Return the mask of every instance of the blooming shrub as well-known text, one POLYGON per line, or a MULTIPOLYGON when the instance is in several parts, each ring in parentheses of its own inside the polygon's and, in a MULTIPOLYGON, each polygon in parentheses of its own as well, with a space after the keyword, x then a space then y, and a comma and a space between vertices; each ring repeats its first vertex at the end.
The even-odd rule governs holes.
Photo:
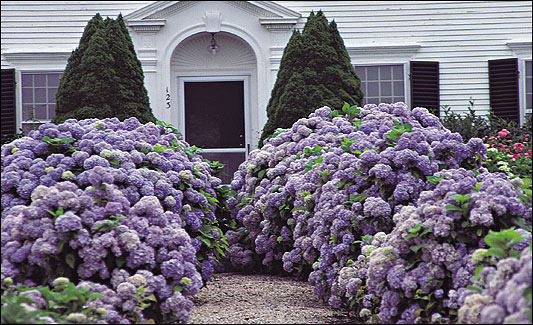
POLYGON ((517 231, 509 229, 496 233, 489 233, 484 240, 492 247, 488 249, 479 249, 473 254, 472 264, 480 264, 476 269, 474 280, 476 286, 471 286, 471 295, 467 296, 464 303, 458 311, 458 318, 460 323, 503 324, 524 324, 532 322, 532 264, 531 233, 521 229, 517 231), (521 251, 514 246, 526 246, 521 251), (530 247, 526 245, 529 239, 530 247), (525 236, 518 232, 525 233, 525 236))
MULTIPOLYGON (((438 172, 434 175, 439 183, 430 186, 430 190, 422 192, 416 206, 407 206, 394 215, 395 228, 388 234, 380 233, 363 241, 361 253, 351 265, 341 270, 339 280, 335 282, 333 291, 342 302, 361 316, 387 323, 453 323, 457 321, 457 309, 464 304, 465 297, 475 292, 470 289, 471 279, 475 274, 476 265, 471 261, 477 249, 487 247, 483 238, 493 230, 506 229, 514 223, 531 226, 531 195, 525 196, 522 189, 524 185, 520 179, 509 181, 503 173, 482 173, 476 176, 474 172, 460 168, 438 172)), ((531 240, 531 233, 525 232, 529 237, 525 245, 531 240)), ((523 246, 515 248, 522 250, 523 246)))
POLYGON ((96 299, 104 297, 95 293, 90 293, 88 288, 79 289, 66 278, 56 278, 52 283, 53 290, 48 286, 27 287, 21 284, 13 285, 12 279, 8 278, 2 283, 2 310, 1 315, 3 324, 26 324, 49 323, 101 323, 110 310, 100 309, 86 306, 96 299))
POLYGON ((339 307, 341 302, 337 294, 331 295, 332 287, 341 269, 360 253, 359 239, 365 235, 373 235, 379 231, 389 232, 393 226, 392 215, 404 206, 413 205, 437 171, 444 168, 478 168, 483 160, 486 150, 480 139, 472 139, 463 145, 461 135, 451 133, 440 124, 438 119, 423 108, 416 108, 410 111, 404 103, 368 105, 361 109, 345 105, 341 113, 325 107, 318 109, 307 118, 298 120, 289 130, 279 130, 277 135, 267 141, 262 149, 252 151, 247 161, 240 166, 231 185, 238 195, 229 202, 232 209, 232 215, 237 222, 237 229, 226 233, 230 247, 229 258, 234 267, 243 267, 257 260, 270 269, 276 268, 306 276, 315 287, 315 293, 328 300, 332 306, 339 307))
POLYGON ((529 133, 525 134, 521 142, 515 142, 510 138, 510 132, 503 128, 496 136, 484 137, 483 140, 488 148, 487 153, 487 160, 484 165, 490 172, 502 171, 512 176, 515 175, 523 178, 527 177, 531 178, 532 164, 532 139, 529 133))
MULTIPOLYGON (((85 280, 100 284, 111 290, 118 290, 128 276, 140 274, 146 278, 146 290, 153 292, 158 303, 150 305, 147 313, 162 314, 165 321, 186 321, 192 304, 190 299, 211 276, 216 259, 224 254, 225 242, 214 214, 217 202, 215 188, 222 181, 211 175, 209 164, 192 153, 192 148, 176 136, 169 128, 151 123, 142 125, 133 117, 122 122, 114 118, 102 120, 68 120, 60 125, 44 124, 27 136, 2 146, 2 280, 8 277, 26 285, 37 285, 49 283, 57 276, 67 277, 74 283, 85 280)), ((123 311, 131 311, 133 307, 122 304, 123 311)), ((108 304, 121 304, 117 299, 108 304)))

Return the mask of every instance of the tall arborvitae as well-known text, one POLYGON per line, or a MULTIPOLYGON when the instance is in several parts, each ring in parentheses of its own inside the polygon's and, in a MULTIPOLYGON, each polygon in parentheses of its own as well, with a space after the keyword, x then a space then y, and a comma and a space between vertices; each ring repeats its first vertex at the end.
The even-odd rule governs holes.
POLYGON ((312 12, 307 20, 302 33, 294 32, 284 51, 277 77, 267 109, 268 120, 263 130, 259 143, 261 147, 264 140, 274 133, 276 128, 288 128, 299 119, 307 116, 318 108, 326 105, 332 108, 340 108, 345 101, 351 104, 362 105, 363 94, 360 89, 360 81, 356 73, 335 23, 329 24, 326 18, 320 10, 316 15, 312 12))
POLYGON ((151 112, 148 94, 144 84, 144 76, 141 63, 138 59, 135 52, 131 38, 121 15, 115 20, 111 20, 107 26, 107 38, 110 52, 114 59, 115 79, 111 87, 115 97, 111 98, 111 106, 114 111, 115 116, 121 120, 134 116, 142 123, 146 123, 150 121, 155 122, 155 118, 151 112))
POLYGON ((56 116, 53 120, 56 124, 58 120, 57 117, 69 113, 75 108, 80 107, 80 96, 79 92, 80 86, 80 76, 83 72, 81 65, 82 58, 88 46, 89 41, 95 32, 103 28, 104 23, 100 14, 96 14, 88 23, 85 28, 77 48, 72 53, 68 60, 67 65, 63 73, 56 96, 56 116))
MULTIPOLYGON (((302 37, 299 31, 295 30, 292 35, 285 49, 280 62, 280 66, 274 86, 272 90, 270 99, 266 110, 267 114, 268 120, 263 130, 263 135, 271 135, 275 129, 278 128, 275 115, 280 104, 281 96, 285 91, 285 86, 289 84, 289 80, 294 74, 296 69, 300 66, 299 62, 303 47, 302 37)), ((264 139, 262 135, 260 142, 261 146, 264 139)))
MULTIPOLYGON (((130 117, 136 117, 141 123, 156 122, 151 110, 147 93, 144 83, 144 76, 141 64, 137 57, 130 37, 121 15, 115 20, 107 18, 104 22, 98 14, 101 22, 88 40, 84 39, 83 51, 75 61, 76 67, 70 67, 70 60, 65 73, 70 69, 77 72, 73 90, 70 82, 63 77, 58 92, 61 90, 61 86, 66 87, 62 92, 62 96, 70 96, 75 95, 79 99, 75 102, 62 102, 60 108, 59 97, 57 105, 58 110, 53 122, 60 123, 70 118, 80 119, 117 117, 120 121, 130 117)), ((82 48, 81 41, 78 49, 82 48)))

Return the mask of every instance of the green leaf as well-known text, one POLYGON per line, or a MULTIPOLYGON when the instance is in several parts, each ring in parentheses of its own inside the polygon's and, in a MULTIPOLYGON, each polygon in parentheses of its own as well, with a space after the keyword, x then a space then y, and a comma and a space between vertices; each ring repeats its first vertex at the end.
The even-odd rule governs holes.
POLYGON ((424 228, 423 232, 419 235, 419 237, 423 237, 425 235, 433 232, 432 228, 424 228))
POLYGON ((70 253, 66 255, 65 260, 68 266, 73 269, 75 268, 75 256, 71 253, 70 253))
POLYGON ((483 290, 484 289, 480 287, 475 285, 467 285, 467 289, 475 291, 479 293, 481 293, 483 290))
POLYGON ((264 169, 258 172, 258 178, 259 180, 263 179, 263 178, 265 175, 267 171, 265 170, 267 169, 264 169))
POLYGON ((209 239, 199 236, 197 237, 195 237, 199 240, 204 243, 207 247, 211 248, 213 244, 211 242, 209 239))
POLYGON ((115 158, 111 160, 110 159, 110 164, 114 165, 118 165, 116 166, 120 165, 120 160, 116 158, 115 158))
POLYGON ((124 265, 125 261, 125 258, 123 257, 118 257, 116 260, 116 264, 118 268, 119 266, 119 268, 124 265))
POLYGON ((487 254, 491 255, 496 256, 503 259, 507 257, 505 252, 502 248, 498 247, 491 247, 491 248, 487 250, 487 254))
POLYGON ((146 300, 148 300, 152 301, 157 302, 157 300, 155 296, 154 295, 150 295, 150 296, 143 298, 146 300))
POLYGON ((409 229, 410 234, 411 233, 415 233, 419 231, 422 227, 422 224, 416 224, 413 228, 409 229))
POLYGON ((470 199, 469 195, 465 195, 457 194, 451 197, 451 198, 455 200, 455 201, 459 203, 463 203, 470 199))
POLYGON ((427 176, 427 180, 434 184, 435 185, 437 185, 444 177, 444 175, 443 175, 439 177, 433 176, 427 176))
POLYGON ((413 245, 409 247, 411 251, 415 252, 416 253, 424 246, 422 245, 413 245))
POLYGON ((449 211, 451 210, 452 211, 460 211, 462 212, 463 210, 461 208, 454 205, 453 205, 449 204, 451 205, 446 205, 445 209, 449 211))

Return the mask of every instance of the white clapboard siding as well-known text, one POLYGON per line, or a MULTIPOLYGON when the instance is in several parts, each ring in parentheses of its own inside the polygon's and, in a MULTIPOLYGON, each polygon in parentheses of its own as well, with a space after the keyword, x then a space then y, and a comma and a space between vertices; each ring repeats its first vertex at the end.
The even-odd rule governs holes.
MULTIPOLYGON (((96 13, 100 13, 104 18, 109 17, 116 18, 120 12, 123 16, 133 11, 152 3, 154 1, 1 1, 1 34, 2 52, 24 52, 45 49, 50 51, 55 50, 59 52, 72 51, 77 47, 80 38, 87 23, 96 13)), ((2 68, 9 67, 9 63, 2 56, 2 68)))
MULTIPOLYGON (((488 60, 503 58, 517 57, 505 43, 514 40, 531 40, 532 30, 532 1, 275 1, 279 4, 301 13, 303 18, 308 17, 311 11, 322 10, 329 22, 334 19, 347 47, 357 47, 363 44, 385 45, 389 43, 415 43, 420 45, 420 49, 416 52, 414 59, 422 61, 439 61, 440 75, 440 104, 449 106, 456 112, 466 112, 470 100, 474 100, 474 108, 480 115, 489 111, 488 60)), ((296 27, 303 28, 304 18, 296 27)), ((357 57, 352 57, 352 63, 357 64, 357 57)))
MULTIPOLYGON (((440 69, 440 104, 447 105, 457 112, 466 111, 470 100, 474 100, 476 112, 486 113, 489 107, 488 60, 518 57, 506 43, 531 40, 532 32, 532 1, 273 1, 303 15, 296 27, 302 29, 311 11, 322 10, 329 21, 334 19, 347 47, 353 49, 369 46, 416 44, 421 47, 413 53, 413 59, 421 61, 438 61, 440 69)), ((1 1, 2 52, 12 52, 43 49, 62 51, 70 51, 76 48, 87 21, 98 12, 104 17, 115 17, 120 13, 126 15, 155 1, 1 1)), ((394 50, 379 56, 395 58, 394 50)), ((2 55, 2 67, 7 67, 8 63, 2 55)), ((357 54, 353 54, 352 63, 357 64, 357 54)), ((281 56, 281 51, 277 51, 274 56, 281 56)), ((271 70, 278 69, 275 63, 271 70)), ((531 52, 525 56, 531 57, 531 52)))

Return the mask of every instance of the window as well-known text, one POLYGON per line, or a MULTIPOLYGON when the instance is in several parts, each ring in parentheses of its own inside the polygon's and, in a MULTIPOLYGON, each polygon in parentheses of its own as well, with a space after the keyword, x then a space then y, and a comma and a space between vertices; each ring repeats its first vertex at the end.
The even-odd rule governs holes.
POLYGON ((364 104, 372 104, 401 102, 405 102, 405 92, 404 69, 404 65, 370 65, 368 66, 355 66, 356 71, 361 81, 361 89, 364 94, 364 104))
POLYGON ((530 59, 529 61, 525 61, 525 80, 526 88, 525 86, 526 106, 526 113, 532 113, 532 108, 533 104, 532 95, 533 91, 532 90, 533 86, 532 81, 532 62, 530 59))
POLYGON ((57 73, 21 73, 22 93, 22 122, 29 122, 33 120, 48 121, 52 119, 55 115, 56 95, 62 73, 57 72, 57 73))

